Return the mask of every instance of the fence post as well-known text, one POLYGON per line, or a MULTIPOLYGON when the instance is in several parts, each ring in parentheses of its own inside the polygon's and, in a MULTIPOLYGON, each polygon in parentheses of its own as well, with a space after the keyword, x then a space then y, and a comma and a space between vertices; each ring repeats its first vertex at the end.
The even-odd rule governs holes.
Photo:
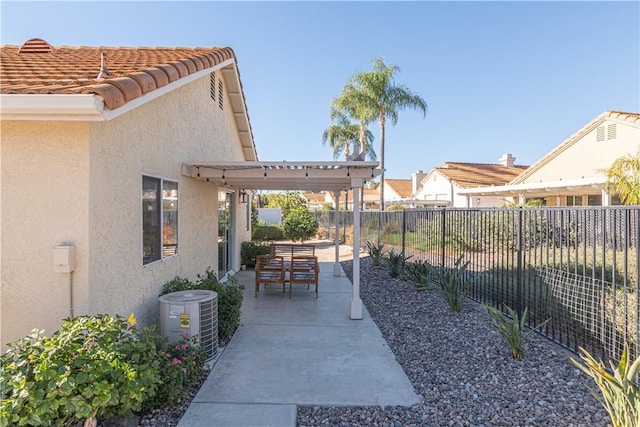
POLYGON ((406 253, 406 210, 402 210, 402 253, 404 257, 406 253))
POLYGON ((522 316, 524 309, 523 305, 524 305, 523 297, 524 295, 522 259, 523 257, 523 252, 522 248, 523 244, 523 236, 522 238, 523 230, 523 208, 518 206, 517 227, 517 241, 516 245, 517 263, 516 277, 517 285, 517 311, 520 316, 522 316))
POLYGON ((443 269, 445 265, 445 234, 446 230, 445 226, 446 216, 446 208, 442 208, 441 227, 441 262, 440 264, 443 269))

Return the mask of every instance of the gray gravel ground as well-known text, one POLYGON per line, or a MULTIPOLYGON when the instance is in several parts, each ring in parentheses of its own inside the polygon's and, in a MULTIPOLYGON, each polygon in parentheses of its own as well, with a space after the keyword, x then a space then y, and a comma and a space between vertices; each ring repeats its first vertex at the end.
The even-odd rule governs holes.
MULTIPOLYGON (((528 334, 523 362, 512 360, 508 349, 492 326, 487 312, 477 303, 466 301, 460 314, 451 312, 437 288, 426 292, 417 292, 412 284, 389 277, 385 271, 374 269, 368 257, 361 260, 361 296, 368 310, 422 400, 420 404, 409 407, 298 407, 298 426, 533 426, 606 426, 610 424, 607 414, 589 391, 590 381, 571 362, 572 353, 533 332, 528 334)), ((352 262, 343 262, 342 266, 348 276, 352 278, 352 262)))

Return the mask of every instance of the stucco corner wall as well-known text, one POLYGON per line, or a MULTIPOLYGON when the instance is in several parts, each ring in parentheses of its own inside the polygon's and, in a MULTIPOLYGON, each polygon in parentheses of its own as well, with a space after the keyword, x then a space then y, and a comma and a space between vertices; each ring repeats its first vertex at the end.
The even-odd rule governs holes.
POLYGON ((0 219, 2 256, 1 269, 1 302, 0 336, 3 352, 7 343, 22 338, 34 329, 43 329, 48 336, 58 328, 62 319, 71 315, 70 287, 73 286, 73 308, 82 312, 87 307, 88 211, 89 189, 89 129, 87 124, 79 123, 3 121, 1 129, 1 185, 2 210, 0 219), (76 270, 71 274, 54 272, 53 264, 53 246, 70 243, 76 247, 76 270))
POLYGON ((159 306, 158 297, 163 285, 178 275, 195 280, 197 274, 203 274, 209 268, 217 270, 217 185, 181 175, 182 163, 198 160, 244 160, 231 109, 219 109, 219 103, 210 98, 209 77, 191 83, 111 121, 91 124, 91 176, 90 229, 91 255, 89 260, 90 280, 89 313, 93 314, 107 312, 126 316, 133 312, 141 325, 157 325, 159 306), (142 239, 141 184, 143 174, 178 182, 178 255, 145 266, 142 265, 142 239))

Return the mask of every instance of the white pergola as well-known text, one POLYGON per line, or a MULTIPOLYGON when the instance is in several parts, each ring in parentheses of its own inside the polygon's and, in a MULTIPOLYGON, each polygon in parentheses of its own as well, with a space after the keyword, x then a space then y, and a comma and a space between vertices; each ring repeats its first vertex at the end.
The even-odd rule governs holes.
MULTIPOLYGON (((353 189, 354 220, 353 277, 353 284, 350 314, 350 319, 362 319, 363 315, 362 301, 360 297, 359 256, 360 226, 360 192, 365 182, 380 175, 382 171, 378 167, 378 162, 366 161, 300 162, 239 161, 235 162, 195 161, 182 165, 182 175, 197 179, 215 183, 220 186, 238 191, 249 190, 289 190, 312 191, 334 191, 336 213, 339 211, 339 198, 342 191, 353 189)), ((339 238, 336 232, 335 241, 335 260, 333 274, 339 277, 341 269, 339 263, 339 238)), ((339 227, 339 215, 335 215, 336 231, 339 227)))

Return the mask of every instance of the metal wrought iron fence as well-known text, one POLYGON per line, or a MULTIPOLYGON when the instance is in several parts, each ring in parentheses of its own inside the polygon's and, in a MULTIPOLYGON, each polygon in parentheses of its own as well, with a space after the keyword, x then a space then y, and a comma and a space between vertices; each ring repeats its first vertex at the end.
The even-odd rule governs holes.
MULTIPOLYGON (((365 249, 367 240, 412 257, 409 261, 420 260, 444 268, 452 268, 458 256, 469 262, 469 274, 474 278, 469 298, 504 310, 507 305, 519 311, 528 309, 527 324, 533 327, 550 319, 539 332, 575 352, 580 346, 604 359, 619 359, 624 343, 629 345, 630 357, 636 358, 640 353, 639 325, 640 295, 638 291, 640 228, 640 207, 624 207, 473 209, 435 209, 395 211, 366 211, 361 213, 361 249, 365 249)), ((352 244, 352 212, 340 212, 338 232, 342 241, 352 244)), ((316 217, 332 238, 335 234, 335 212, 319 212, 316 217)))

